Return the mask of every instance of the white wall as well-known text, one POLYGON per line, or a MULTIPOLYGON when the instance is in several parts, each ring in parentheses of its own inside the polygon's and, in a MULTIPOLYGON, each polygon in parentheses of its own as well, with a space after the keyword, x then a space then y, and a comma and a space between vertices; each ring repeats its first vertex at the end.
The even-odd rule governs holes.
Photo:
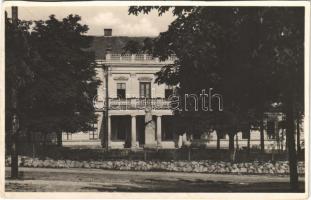
MULTIPOLYGON (((126 98, 139 98, 139 88, 140 78, 150 78, 151 86, 151 98, 165 98, 165 85, 163 84, 159 85, 155 82, 156 78, 155 73, 159 71, 162 66, 134 66, 130 64, 127 66, 112 66, 109 68, 108 85, 108 90, 109 94, 108 94, 110 98, 117 98, 117 83, 126 83, 126 98)), ((103 69, 99 68, 97 70, 97 76, 102 82, 98 89, 98 97, 103 99, 105 96, 104 87, 105 89, 105 78, 103 69)))

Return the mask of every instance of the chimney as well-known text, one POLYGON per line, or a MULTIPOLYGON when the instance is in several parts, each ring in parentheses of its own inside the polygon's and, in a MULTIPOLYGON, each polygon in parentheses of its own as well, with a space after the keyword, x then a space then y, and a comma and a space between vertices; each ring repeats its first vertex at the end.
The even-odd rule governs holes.
POLYGON ((106 28, 108 29, 104 29, 104 36, 107 37, 111 37, 112 35, 112 29, 110 28, 106 28))

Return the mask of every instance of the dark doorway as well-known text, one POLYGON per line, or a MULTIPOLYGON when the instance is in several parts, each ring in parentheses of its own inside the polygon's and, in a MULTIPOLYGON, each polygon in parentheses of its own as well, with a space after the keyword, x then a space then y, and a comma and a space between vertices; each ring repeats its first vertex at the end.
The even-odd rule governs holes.
POLYGON ((130 116, 111 116, 111 140, 114 141, 124 141, 125 143, 125 148, 129 148, 131 144, 131 120, 130 116))
POLYGON ((172 141, 174 139, 175 127, 174 120, 172 116, 162 116, 162 131, 161 129, 162 139, 164 141, 172 141))

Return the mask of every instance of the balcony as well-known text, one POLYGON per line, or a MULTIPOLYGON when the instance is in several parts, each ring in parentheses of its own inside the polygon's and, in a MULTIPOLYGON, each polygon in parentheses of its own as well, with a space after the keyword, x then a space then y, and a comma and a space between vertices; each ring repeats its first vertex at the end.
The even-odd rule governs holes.
MULTIPOLYGON (((148 107, 152 109, 153 110, 170 110, 171 106, 171 102, 167 99, 161 98, 153 98, 149 99, 143 98, 131 98, 123 99, 113 98, 109 98, 109 110, 144 110, 148 107)), ((101 104, 97 103, 97 111, 103 110, 105 104, 102 102, 101 104), (104 105, 99 107, 98 106, 98 105, 104 105)))
POLYGON ((156 58, 151 55, 147 54, 106 54, 106 59, 104 60, 97 60, 97 63, 102 64, 111 64, 126 63, 145 64, 173 64, 176 59, 176 56, 173 55, 168 58, 168 59, 164 61, 160 61, 159 58, 156 58))

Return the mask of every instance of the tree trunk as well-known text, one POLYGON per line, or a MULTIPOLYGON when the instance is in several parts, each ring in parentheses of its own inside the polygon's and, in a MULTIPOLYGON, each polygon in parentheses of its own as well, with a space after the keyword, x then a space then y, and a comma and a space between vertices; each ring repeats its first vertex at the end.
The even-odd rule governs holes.
POLYGON ((297 132, 297 152, 300 153, 301 152, 300 139, 300 121, 298 116, 297 118, 297 126, 296 124, 297 132))
POLYGON ((293 114, 293 107, 292 101, 290 101, 287 106, 288 108, 286 114, 286 125, 287 129, 286 132, 286 136, 288 148, 289 161, 290 177, 290 183, 292 191, 298 191, 298 181, 297 162, 297 156, 295 146, 295 137, 294 132, 295 132, 294 128, 295 126, 295 122, 293 114))
POLYGON ((11 147, 11 178, 15 179, 18 178, 18 153, 17 148, 18 130, 19 126, 18 119, 16 112, 17 108, 17 92, 16 88, 13 87, 12 92, 12 105, 13 109, 12 124, 11 147))
POLYGON ((57 146, 61 147, 62 145, 62 132, 60 131, 58 132, 57 133, 57 146))
POLYGON ((234 149, 234 134, 235 136, 234 132, 229 132, 229 149, 230 161, 233 162, 235 161, 235 157, 234 152, 235 154, 234 149))
POLYGON ((285 149, 288 153, 289 144, 288 146, 288 139, 287 134, 288 130, 286 128, 285 134, 286 138, 285 139, 285 149))
POLYGON ((280 152, 280 141, 279 128, 277 123, 279 122, 275 121, 275 133, 277 145, 277 150, 279 154, 280 152))
POLYGON ((248 138, 247 143, 247 155, 249 158, 250 152, 250 146, 251 132, 251 128, 249 128, 248 131, 248 135, 246 136, 248 136, 247 140, 248 138))
MULTIPOLYGON (((11 178, 16 179, 18 178, 18 159, 17 142, 17 134, 13 132, 12 137, 11 155, 11 178)), ((14 118, 13 120, 13 125, 14 123, 14 118)), ((14 128, 14 125, 13 126, 14 128)))
MULTIPOLYGON (((18 108, 17 105, 17 82, 13 81, 11 93, 11 100, 13 112, 12 117, 12 133, 11 137, 12 141, 11 152, 11 178, 18 178, 18 156, 17 145, 19 124, 17 112, 18 108)), ((12 6, 12 21, 15 29, 17 29, 18 25, 18 9, 16 6, 12 6)), ((17 79, 16 65, 14 64, 12 69, 13 73, 13 78, 17 79)), ((15 31, 15 34, 17 34, 17 31, 15 31)))
POLYGON ((260 144, 262 153, 264 153, 265 149, 264 138, 264 124, 263 120, 261 120, 260 125, 260 144))
POLYGON ((17 115, 15 114, 13 115, 12 126, 12 133, 11 142, 12 140, 11 149, 11 178, 15 179, 18 178, 18 158, 17 143, 18 135, 17 137, 18 131, 18 122, 17 115))
POLYGON ((284 149, 283 145, 284 141, 284 130, 282 127, 281 134, 281 148, 282 152, 284 149))
POLYGON ((236 142, 236 150, 239 150, 239 143, 238 134, 235 134, 236 142))
POLYGON ((220 138, 222 133, 221 133, 218 129, 216 133, 217 137, 217 150, 221 149, 220 148, 220 138))
POLYGON ((46 147, 47 139, 47 133, 43 133, 43 147, 45 148, 46 147))
MULTIPOLYGON (((106 146, 105 144, 106 140, 105 136, 105 132, 106 126, 105 128, 106 124, 106 115, 104 111, 103 114, 101 122, 100 122, 101 124, 99 132, 99 137, 101 141, 101 145, 104 149, 106 146)), ((67 132, 67 136, 68 138, 68 134, 67 132)))

